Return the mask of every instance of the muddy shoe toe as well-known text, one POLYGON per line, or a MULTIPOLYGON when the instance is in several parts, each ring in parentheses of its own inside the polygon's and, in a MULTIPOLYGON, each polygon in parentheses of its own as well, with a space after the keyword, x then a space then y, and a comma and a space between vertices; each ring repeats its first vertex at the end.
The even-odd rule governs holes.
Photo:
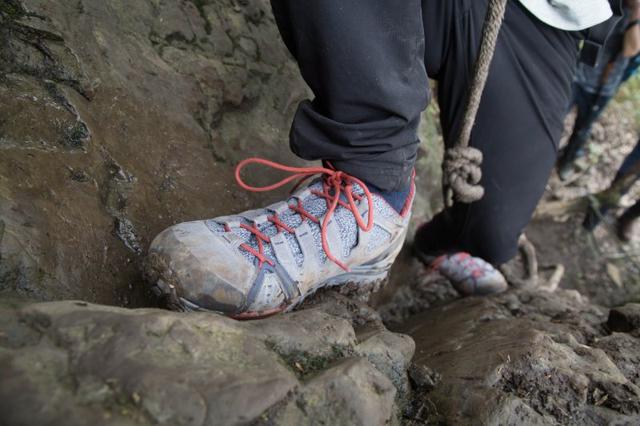
POLYGON ((246 303, 246 290, 251 277, 248 268, 231 267, 233 260, 240 261, 244 260, 223 237, 215 236, 203 220, 178 224, 167 229, 157 236, 152 243, 145 268, 147 279, 155 284, 154 291, 160 295, 167 298, 167 302, 182 310, 203 309, 233 314, 239 311, 246 303))

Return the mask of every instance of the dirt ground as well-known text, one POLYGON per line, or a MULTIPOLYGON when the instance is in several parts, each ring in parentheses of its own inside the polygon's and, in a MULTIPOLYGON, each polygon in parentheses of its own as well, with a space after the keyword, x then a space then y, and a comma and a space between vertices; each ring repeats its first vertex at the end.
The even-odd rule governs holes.
MULTIPOLYGON (((596 303, 605 306, 613 306, 628 302, 637 302, 640 298, 640 224, 636 224, 632 241, 624 245, 615 235, 614 227, 615 218, 640 197, 640 184, 636 183, 628 195, 623 198, 620 208, 608 214, 602 224, 591 233, 584 230, 581 225, 584 218, 583 210, 534 220, 527 229, 527 235, 537 248, 540 264, 545 267, 560 263, 567 269, 560 287, 576 289, 596 303)), ((626 155, 633 149, 638 138, 632 106, 624 103, 613 103, 594 127, 586 160, 580 163, 579 171, 567 182, 560 181, 555 173, 551 177, 548 188, 540 208, 544 209, 545 203, 571 200, 606 189, 626 155)), ((572 126, 572 117, 567 118, 567 133, 572 126)), ((567 134, 562 142, 566 142, 567 134)))

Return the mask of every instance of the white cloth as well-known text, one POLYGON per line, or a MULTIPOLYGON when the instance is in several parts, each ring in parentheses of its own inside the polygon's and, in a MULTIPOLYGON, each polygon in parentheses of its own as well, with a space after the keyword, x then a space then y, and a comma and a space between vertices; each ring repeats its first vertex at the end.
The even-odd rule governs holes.
POLYGON ((608 0, 520 0, 521 3, 534 15, 543 22, 553 27, 564 30, 571 31, 576 31, 585 29, 591 27, 607 20, 612 16, 612 11, 608 0))

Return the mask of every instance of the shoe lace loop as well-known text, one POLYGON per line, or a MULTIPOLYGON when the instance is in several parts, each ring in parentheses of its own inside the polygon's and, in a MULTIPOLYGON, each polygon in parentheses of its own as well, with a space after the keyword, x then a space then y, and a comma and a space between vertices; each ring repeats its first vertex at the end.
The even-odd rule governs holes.
MULTIPOLYGON (((327 210, 321 225, 321 237, 322 247, 328 259, 336 264, 346 271, 350 271, 348 267, 331 253, 327 239, 327 231, 328 225, 337 207, 341 206, 351 211, 359 228, 366 232, 370 231, 374 226, 373 215, 374 207, 373 198, 366 185, 361 180, 341 171, 326 167, 293 167, 256 157, 242 160, 235 169, 235 177, 239 186, 247 191, 256 192, 265 192, 277 189, 293 181, 297 181, 292 190, 293 192, 305 181, 315 175, 322 175, 323 191, 310 191, 315 195, 325 199, 327 204, 327 210), (256 187, 245 183, 241 176, 241 171, 247 166, 253 164, 261 165, 285 172, 290 173, 290 175, 273 184, 269 185, 256 187), (368 206, 367 222, 364 220, 357 207, 356 202, 364 199, 361 195, 353 194, 353 184, 361 187, 367 200, 368 206), (340 199, 343 193, 347 203, 340 199)), ((255 235, 258 242, 258 251, 247 245, 242 245, 243 248, 253 254, 258 259, 260 268, 264 263, 274 264, 264 255, 263 242, 270 242, 270 239, 255 226, 243 225, 242 227, 255 235)), ((298 213, 303 220, 308 219, 316 223, 320 223, 320 220, 302 208, 302 204, 299 199, 297 205, 289 205, 290 209, 298 213)), ((277 227, 279 233, 282 229, 293 234, 294 230, 286 225, 274 214, 267 219, 277 227)))

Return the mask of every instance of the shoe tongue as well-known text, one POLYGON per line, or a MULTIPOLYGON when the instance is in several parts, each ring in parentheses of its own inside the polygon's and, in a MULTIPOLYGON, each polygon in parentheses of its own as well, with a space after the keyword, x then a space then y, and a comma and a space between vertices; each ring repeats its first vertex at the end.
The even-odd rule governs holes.
POLYGON ((412 186, 408 185, 403 189, 399 191, 384 191, 370 184, 369 190, 373 193, 378 195, 384 199, 397 213, 401 213, 404 208, 408 198, 411 193, 411 187, 412 186))

